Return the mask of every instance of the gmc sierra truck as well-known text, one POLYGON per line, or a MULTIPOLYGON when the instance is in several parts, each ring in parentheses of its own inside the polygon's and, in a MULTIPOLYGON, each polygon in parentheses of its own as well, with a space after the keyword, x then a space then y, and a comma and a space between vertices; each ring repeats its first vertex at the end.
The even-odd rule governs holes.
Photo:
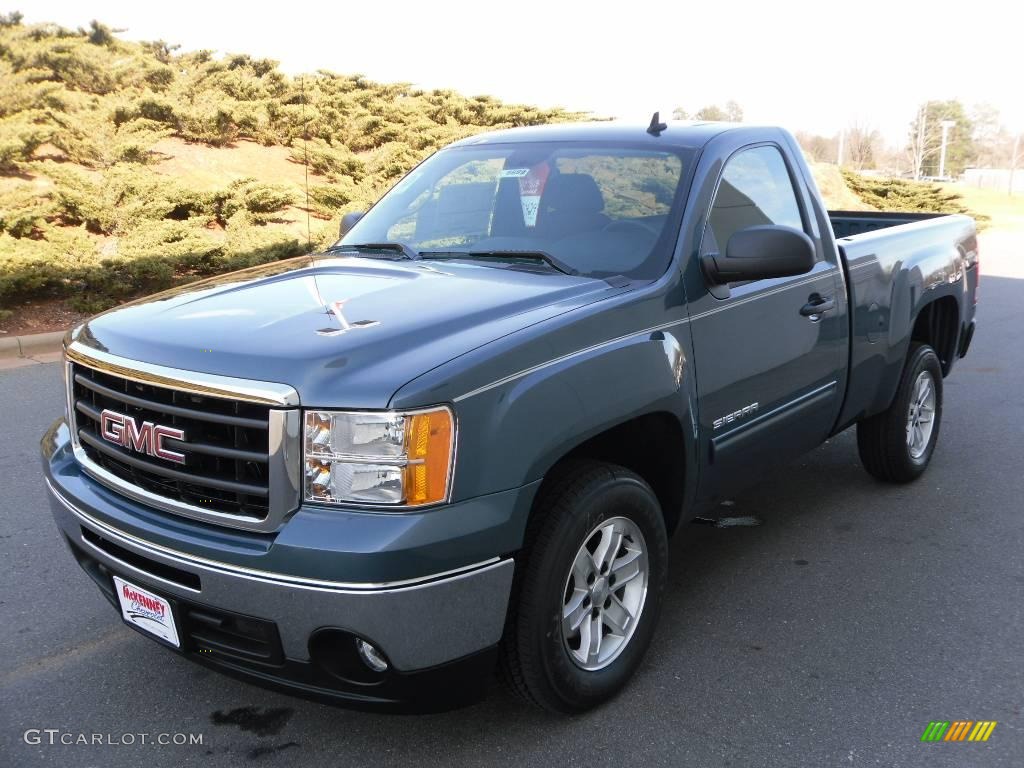
POLYGON ((65 343, 66 411, 42 440, 43 464, 55 521, 79 564, 130 626, 194 661, 256 683, 367 708, 428 710, 450 707, 480 696, 494 668, 526 699, 549 710, 574 713, 604 702, 628 681, 652 640, 666 587, 669 536, 759 476, 856 424, 860 461, 879 480, 903 483, 919 477, 933 456, 941 422, 944 379, 967 350, 975 327, 978 252, 974 222, 965 216, 826 211, 794 139, 779 128, 658 122, 649 125, 567 124, 493 132, 459 141, 419 164, 366 213, 343 218, 341 239, 326 251, 198 282, 99 315, 70 332, 65 343))

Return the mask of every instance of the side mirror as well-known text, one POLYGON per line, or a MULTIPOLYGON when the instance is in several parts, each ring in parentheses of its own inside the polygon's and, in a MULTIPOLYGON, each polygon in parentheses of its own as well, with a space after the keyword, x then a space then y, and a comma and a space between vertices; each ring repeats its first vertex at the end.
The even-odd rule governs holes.
POLYGON ((708 280, 714 285, 724 285, 734 282, 800 275, 810 271, 814 266, 816 258, 813 242, 805 233, 795 228, 779 225, 758 225, 735 232, 729 239, 724 256, 720 254, 708 254, 702 258, 702 266, 708 280))
POLYGON ((351 212, 343 216, 340 223, 339 233, 341 237, 344 237, 364 215, 364 212, 351 212))

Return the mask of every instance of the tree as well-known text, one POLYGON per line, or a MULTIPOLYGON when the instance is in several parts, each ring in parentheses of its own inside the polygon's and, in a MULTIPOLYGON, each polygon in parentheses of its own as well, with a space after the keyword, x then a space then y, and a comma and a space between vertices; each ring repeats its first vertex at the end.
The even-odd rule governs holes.
POLYGON ((733 122, 742 122, 743 116, 743 110, 737 102, 730 100, 722 107, 718 105, 709 105, 702 108, 695 114, 695 118, 699 120, 733 122))
POLYGON ((908 149, 916 178, 938 175, 939 170, 942 139, 942 121, 953 121, 954 125, 949 129, 945 161, 945 173, 952 176, 960 175, 974 156, 973 124, 962 104, 956 100, 932 101, 922 104, 910 126, 908 149))
POLYGON ((837 137, 828 137, 799 131, 794 135, 807 158, 815 162, 822 162, 835 163, 837 158, 837 137))
POLYGON ((726 102, 725 107, 728 122, 743 122, 743 111, 741 106, 734 100, 730 100, 726 102))
POLYGON ((681 106, 675 108, 672 114, 674 120, 686 120, 691 119, 695 120, 721 122, 743 122, 743 109, 735 100, 728 100, 723 107, 716 104, 707 105, 691 115, 681 106))
POLYGON ((876 167, 878 151, 880 148, 881 138, 878 131, 865 124, 854 122, 846 130, 844 136, 845 149, 843 161, 859 170, 876 167))
POLYGON ((115 30, 95 20, 90 21, 90 29, 84 32, 88 37, 89 42, 95 45, 106 46, 110 46, 114 44, 115 40, 115 33, 122 32, 125 30, 115 30))
POLYGON ((925 157, 935 151, 935 145, 928 142, 929 137, 925 129, 928 117, 927 106, 923 104, 918 110, 915 120, 911 123, 910 139, 907 150, 910 158, 914 179, 920 179, 925 157))
POLYGON ((974 166, 982 168, 1003 168, 1010 167, 1013 153, 1014 137, 1001 122, 1001 117, 998 110, 990 104, 978 104, 972 109, 971 118, 974 125, 973 139, 975 148, 974 166))
POLYGON ((726 121, 728 117, 724 109, 716 105, 710 105, 702 108, 695 114, 695 118, 699 120, 712 121, 726 121))
POLYGON ((166 64, 170 63, 174 52, 181 48, 180 44, 176 44, 172 45, 161 39, 151 41, 145 41, 140 43, 143 49, 152 54, 157 61, 166 64))

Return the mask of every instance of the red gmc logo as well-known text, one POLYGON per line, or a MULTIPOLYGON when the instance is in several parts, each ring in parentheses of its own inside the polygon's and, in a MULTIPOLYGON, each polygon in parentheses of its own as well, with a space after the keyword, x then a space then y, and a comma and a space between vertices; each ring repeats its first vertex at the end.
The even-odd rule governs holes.
POLYGON ((139 426, 133 417, 105 409, 101 414, 100 425, 103 439, 131 450, 180 464, 185 464, 185 455, 164 447, 163 443, 166 438, 184 440, 185 435, 183 430, 164 426, 145 421, 139 426))

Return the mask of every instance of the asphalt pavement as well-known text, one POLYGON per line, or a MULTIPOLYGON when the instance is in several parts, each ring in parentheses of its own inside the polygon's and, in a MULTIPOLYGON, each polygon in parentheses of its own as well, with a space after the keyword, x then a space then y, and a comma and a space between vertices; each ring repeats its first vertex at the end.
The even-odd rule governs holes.
POLYGON ((339 766, 561 765, 576 766, 1024 766, 1024 408, 1024 279, 984 277, 979 328, 971 351, 946 382, 944 422, 931 468, 918 483, 900 488, 876 483, 860 468, 852 430, 735 498, 720 515, 757 517, 758 526, 686 525, 672 543, 668 597, 652 649, 634 681, 617 699, 596 711, 570 719, 545 714, 522 705, 496 683, 485 702, 456 712, 425 716, 372 715, 316 704, 255 688, 192 665, 127 628, 67 552, 50 517, 37 460, 37 440, 61 409, 60 374, 56 363, 0 371, 0 659, 0 766, 326 765, 339 766), (999 723, 986 743, 921 743, 921 734, 932 720, 993 720, 999 723), (200 737, 202 744, 143 745, 145 740, 200 737))

